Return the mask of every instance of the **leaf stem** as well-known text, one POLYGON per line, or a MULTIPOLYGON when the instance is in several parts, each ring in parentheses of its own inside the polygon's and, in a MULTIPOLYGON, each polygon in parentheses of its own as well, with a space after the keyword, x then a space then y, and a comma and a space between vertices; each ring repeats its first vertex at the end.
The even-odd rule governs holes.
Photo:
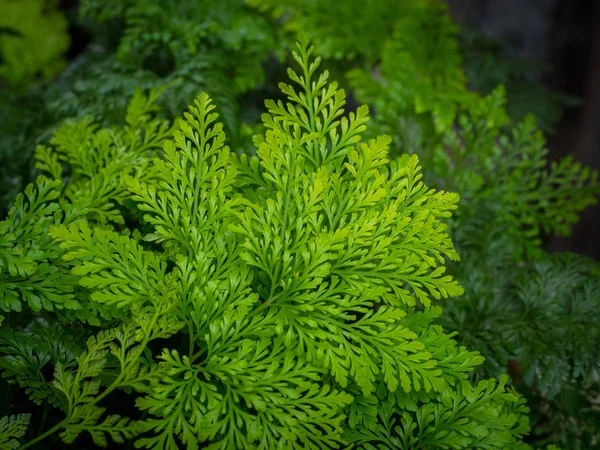
POLYGON ((19 447, 19 450, 24 450, 31 447, 46 438, 50 436, 60 429, 64 427, 64 425, 68 422, 67 418, 45 432, 34 439, 19 447))
POLYGON ((42 433, 46 425, 46 423, 48 412, 48 402, 44 400, 42 418, 41 417, 38 433, 42 433))

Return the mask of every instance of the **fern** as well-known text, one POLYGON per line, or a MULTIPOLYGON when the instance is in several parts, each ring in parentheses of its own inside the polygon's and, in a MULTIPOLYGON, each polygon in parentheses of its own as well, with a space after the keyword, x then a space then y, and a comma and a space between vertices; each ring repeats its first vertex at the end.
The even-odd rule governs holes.
MULTIPOLYGON (((552 280, 569 276, 568 265, 560 265, 538 284, 526 287, 514 282, 533 275, 529 267, 535 264, 549 264, 541 246, 545 237, 551 235, 568 235, 580 212, 597 201, 599 190, 597 173, 568 158, 549 164, 543 136, 531 116, 512 126, 507 113, 504 86, 498 86, 485 97, 468 91, 454 26, 441 7, 413 7, 412 12, 394 22, 395 35, 384 37, 380 63, 376 67, 367 62, 366 67, 349 71, 349 80, 359 100, 367 102, 375 108, 375 122, 367 133, 372 136, 382 132, 391 134, 391 154, 406 152, 416 154, 423 163, 425 180, 434 187, 458 191, 463 199, 448 225, 463 260, 461 264, 450 264, 450 271, 465 287, 466 293, 439 318, 440 322, 459 333, 459 340, 470 348, 479 349, 487 357, 479 376, 501 376, 516 362, 528 377, 532 401, 541 408, 556 408, 557 417, 570 417, 568 427, 550 413, 532 413, 537 430, 559 440, 539 438, 538 443, 562 442, 566 447, 587 448, 598 434, 590 430, 588 416, 595 417, 594 397, 595 385, 578 372, 574 375, 574 366, 581 364, 591 374, 596 373, 588 364, 597 354, 598 345, 579 344, 574 361, 563 360, 562 350, 549 343, 564 342, 571 333, 578 336, 577 323, 596 329, 575 312, 567 311, 557 297, 550 296, 543 286, 556 286, 552 280), (579 415, 564 395, 558 400, 546 400, 566 388, 590 412, 579 415), (553 337, 540 355, 529 343, 542 334, 553 337), (432 42, 428 30, 443 38, 432 42), (517 297, 512 290, 526 289, 517 297), (558 318, 568 316, 567 323, 558 318), (533 394, 539 390, 544 397, 533 394), (549 420, 555 427, 545 425, 549 420)), ((594 316, 598 307, 592 287, 577 293, 577 304, 585 305, 588 316, 594 316)), ((298 8, 291 16, 290 23, 300 23, 298 8)), ((325 46, 323 54, 333 56, 325 46)))
POLYGON ((11 450, 19 448, 19 444, 18 439, 22 437, 25 433, 30 419, 30 414, 21 414, 13 416, 0 418, 0 450, 11 450))
POLYGON ((520 423, 516 420, 519 414, 528 412, 523 401, 516 401, 516 396, 503 390, 506 379, 505 376, 497 387, 494 382, 484 381, 473 387, 462 387, 451 401, 428 401, 424 404, 413 398, 397 395, 395 401, 384 402, 380 407, 379 420, 383 421, 383 426, 359 429, 352 433, 351 438, 364 448, 374 449, 393 448, 407 449, 416 448, 527 448, 522 444, 517 444, 514 440, 514 435, 519 435, 528 429, 526 423, 520 423), (407 410, 398 415, 398 404, 402 404, 407 410), (506 406, 515 403, 514 407, 506 406), (489 407, 494 403, 497 407, 489 407))
MULTIPOLYGON (((379 57, 381 44, 392 32, 395 21, 407 14, 416 6, 420 4, 420 0, 409 0, 397 3, 391 8, 387 0, 372 1, 367 9, 359 1, 352 1, 339 8, 329 2, 323 1, 306 2, 295 0, 280 2, 272 0, 246 0, 248 4, 260 11, 270 13, 272 17, 283 25, 283 31, 296 36, 300 34, 312 42, 318 43, 317 50, 323 57, 344 60, 358 59, 372 62, 379 57), (360 10, 362 14, 355 13, 360 10)), ((293 40, 287 39, 281 42, 285 45, 293 44, 293 40)))
POLYGON ((541 132, 536 128, 534 119, 530 117, 513 130, 511 145, 504 147, 504 151, 496 150, 490 162, 495 166, 495 194, 490 186, 484 196, 497 195, 502 196, 502 203, 506 205, 505 214, 506 219, 529 228, 534 236, 540 233, 562 235, 569 235, 571 226, 578 221, 578 214, 587 207, 595 203, 600 190, 597 173, 568 157, 552 163, 550 169, 546 170, 546 160, 547 150, 541 132))
POLYGON ((48 310, 61 309, 78 309, 79 305, 74 298, 72 282, 67 274, 61 270, 61 264, 52 264, 59 255, 56 247, 47 235, 48 227, 59 219, 58 204, 54 201, 58 196, 57 188, 59 184, 40 177, 36 191, 31 184, 25 191, 28 202, 24 202, 24 195, 19 195, 6 221, 0 223, 0 233, 2 245, 0 249, 0 294, 0 309, 5 312, 22 310, 24 301, 33 311, 38 312, 43 308, 48 310))
POLYGON ((521 245, 518 239, 506 234, 506 227, 500 224, 492 225, 488 223, 466 224, 456 236, 463 262, 449 269, 461 282, 465 289, 465 295, 445 307, 444 314, 437 320, 447 328, 460 331, 458 341, 470 348, 478 348, 487 361, 475 371, 477 378, 510 374, 519 390, 526 393, 531 407, 532 424, 540 443, 562 442, 565 448, 593 448, 598 409, 592 400, 598 389, 596 378, 598 371, 597 356, 598 352, 597 341, 598 327, 594 322, 598 309, 598 273, 597 264, 580 256, 565 254, 545 255, 529 263, 515 258, 515 248, 521 245))
MULTIPOLYGON (((6 90, 2 112, 2 198, 7 200, 38 175, 27 161, 35 147, 36 170, 45 173, 23 191, 0 227, 0 359, 7 415, 24 411, 15 405, 27 397, 55 416, 24 449, 46 438, 102 446, 134 439, 138 448, 173 448, 528 448, 523 438, 539 447, 555 442, 574 449, 593 448, 597 439, 597 332, 597 273, 591 261, 545 254, 540 246, 548 234, 567 235, 581 210, 597 200, 598 175, 568 158, 548 165, 544 139, 532 117, 513 125, 515 87, 489 86, 483 96, 466 88, 474 79, 469 53, 441 2, 414 0, 335 6, 322 2, 256 0, 216 2, 135 0, 98 2, 82 1, 82 25, 97 43, 74 61, 50 87, 44 82, 27 93, 6 90), (268 84, 280 67, 262 62, 274 55, 282 58, 298 35, 310 36, 329 71, 354 89, 350 94, 373 109, 347 106, 345 94, 302 45, 294 58, 301 68, 275 93, 268 84), (111 411, 111 397, 119 395, 136 405, 131 411, 111 411), (266 94, 275 98, 260 109, 252 103, 266 94), (197 101, 172 124, 192 97, 197 101)), ((0 42, 17 42, 9 29, 0 42)), ((59 57, 46 65, 56 74, 59 57)))
POLYGON ((466 78, 462 69, 462 60, 456 37, 457 29, 446 12, 446 6, 435 1, 432 5, 424 3, 415 7, 395 25, 393 34, 383 47, 380 63, 375 77, 365 70, 356 70, 349 73, 350 80, 361 101, 369 102, 373 91, 379 92, 387 98, 388 108, 391 103, 405 115, 426 113, 431 115, 436 132, 442 132, 449 129, 459 108, 470 105, 477 97, 466 89, 466 78), (432 32, 438 37, 434 40, 423 38, 432 32))
MULTIPOLYGON (((117 17, 123 17, 125 21, 124 33, 119 43, 116 54, 121 61, 126 60, 138 67, 148 64, 153 59, 166 60, 173 59, 176 67, 180 67, 199 57, 206 62, 212 62, 207 57, 210 49, 219 48, 221 55, 217 58, 218 64, 214 69, 224 66, 233 73, 230 77, 234 84, 229 91, 235 94, 247 91, 264 80, 264 72, 260 63, 275 46, 274 30, 265 18, 245 7, 243 0, 229 0, 218 3, 211 2, 173 1, 157 2, 146 0, 136 0, 123 2, 115 7, 114 2, 99 2, 92 0, 87 0, 82 4, 81 15, 88 17, 94 17, 104 22, 117 17)), ((210 83, 203 87, 212 89, 210 83)))
POLYGON ((189 98, 197 95, 201 90, 208 90, 221 104, 220 108, 229 129, 236 133, 239 126, 239 109, 235 96, 228 88, 227 68, 222 58, 206 52, 182 56, 182 60, 166 74, 159 74, 130 60, 121 61, 109 52, 95 50, 83 54, 66 69, 59 80, 47 89, 43 98, 47 114, 58 119, 88 116, 92 116, 106 125, 118 125, 124 120, 129 100, 138 88, 146 92, 153 90, 163 90, 167 91, 157 101, 161 107, 161 115, 171 118, 179 115, 185 107, 189 98))
POLYGON ((3 372, 3 377, 25 389, 31 400, 40 405, 45 401, 57 407, 64 407, 63 400, 59 394, 51 385, 46 377, 59 364, 65 367, 73 367, 75 359, 81 350, 76 340, 85 334, 68 330, 57 324, 52 324, 47 321, 40 320, 32 324, 29 330, 30 334, 22 332, 16 332, 10 329, 0 329, 0 350, 3 355, 0 359, 0 368, 3 372))
MULTIPOLYGON (((38 83, 25 95, 12 89, 2 89, 0 109, 0 216, 4 216, 6 207, 23 188, 35 179, 35 174, 31 173, 32 151, 38 144, 46 145, 56 128, 67 118, 90 116, 105 126, 118 126, 124 119, 129 99, 138 87, 146 91, 168 88, 168 94, 158 99, 162 115, 171 119, 180 115, 190 99, 205 90, 217 101, 230 138, 242 148, 250 140, 240 132, 242 120, 254 123, 259 119, 257 114, 241 115, 242 96, 266 81, 262 63, 276 46, 276 28, 261 15, 249 10, 241 0, 231 0, 225 4, 210 2, 200 5, 195 0, 160 2, 141 0, 133 2, 81 2, 81 20, 70 24, 90 35, 91 45, 78 55, 53 83, 38 83), (122 29, 111 21, 120 13, 126 20, 122 29)), ((11 10, 16 9, 20 15, 33 14, 33 19, 23 20, 6 13, 7 20, 13 18, 28 26, 45 3, 51 5, 55 1, 31 0, 24 2, 9 0, 5 6, 11 10)), ((32 34, 36 41, 23 51, 15 51, 16 64, 23 61, 22 55, 46 45, 60 44, 66 48, 63 35, 51 39, 32 34)), ((54 76, 62 67, 40 54, 33 62, 52 72, 49 76, 54 76)), ((42 16, 34 27, 31 33, 44 31, 46 17, 42 16)), ((14 33, 0 36, 0 42, 17 43, 14 33)), ((52 23, 62 29, 68 25, 62 16, 57 16, 52 23)))
POLYGON ((144 170, 142 155, 155 152, 170 132, 169 123, 152 117, 156 107, 154 103, 160 92, 152 92, 147 98, 139 90, 133 98, 126 117, 125 126, 120 130, 99 129, 88 117, 76 122, 65 123, 56 133, 52 141, 54 148, 42 147, 37 148, 38 168, 49 173, 56 181, 40 176, 35 190, 32 184, 18 197, 6 220, 0 224, 0 309, 5 312, 22 311, 24 302, 33 313, 43 310, 59 312, 67 317, 84 319, 98 326, 98 312, 105 317, 115 316, 109 309, 89 303, 83 294, 76 292, 77 278, 70 274, 70 268, 61 258, 63 252, 48 234, 51 225, 77 223, 85 218, 103 223, 109 220, 122 225, 124 218, 116 206, 125 202, 123 177, 135 170, 144 170), (64 187, 61 181, 65 159, 71 163, 68 183, 64 187))
POLYGON ((509 232, 517 235, 530 252, 540 245, 539 236, 556 235, 568 235, 573 224, 577 222, 579 213, 587 207, 595 203, 600 190, 597 173, 568 157, 549 164, 546 158, 548 153, 542 133, 537 127, 535 118, 531 116, 510 128, 506 127, 503 90, 498 89, 487 97, 480 100, 477 105, 460 115, 455 129, 445 134, 440 144, 425 149, 432 163, 434 179, 463 193, 467 200, 458 215, 469 221, 479 209, 484 214, 492 214, 498 222, 509 225, 509 232))
POLYGON ((110 308, 115 318, 88 338, 85 349, 49 359, 55 369, 50 391, 60 399, 65 418, 21 448, 27 448, 56 433, 68 444, 87 432, 98 446, 135 438, 137 447, 151 449, 208 448, 338 448, 352 444, 370 448, 381 442, 405 443, 399 448, 517 448, 529 428, 521 399, 490 380, 473 387, 466 377, 483 360, 459 345, 432 322, 442 311, 430 301, 462 294, 462 288, 444 272, 445 259, 459 259, 441 219, 451 217, 458 195, 428 188, 423 184, 416 155, 387 160, 389 137, 360 141, 369 116, 364 106, 344 117, 344 92, 328 81, 328 72, 318 73, 319 59, 310 59, 312 49, 300 44, 294 56, 301 71, 288 71, 293 85, 281 84, 288 103, 268 102, 256 156, 233 156, 210 98, 202 93, 170 134, 170 127, 149 115, 151 101, 140 95, 134 97, 125 127, 108 131, 94 127, 89 119, 67 124, 55 135, 53 147, 38 150, 39 166, 56 175, 61 173, 61 158, 72 163, 71 178, 57 200, 62 213, 48 231, 77 284, 76 294, 98 307, 110 308), (130 419, 106 410, 102 400, 119 391, 131 394, 144 417, 130 419), (132 234, 120 227, 133 205, 143 213, 140 231, 132 234), (115 202, 126 206, 120 214, 114 208, 115 202), (397 419, 407 427, 393 427, 397 419))

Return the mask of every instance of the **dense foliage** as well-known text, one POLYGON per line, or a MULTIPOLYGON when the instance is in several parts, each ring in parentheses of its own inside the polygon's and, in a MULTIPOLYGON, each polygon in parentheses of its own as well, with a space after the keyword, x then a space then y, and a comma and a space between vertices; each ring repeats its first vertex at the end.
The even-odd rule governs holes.
POLYGON ((0 449, 73 445, 87 448, 129 441, 142 448, 344 448, 531 448, 600 449, 600 357, 600 265, 576 254, 545 254, 542 243, 548 235, 567 235, 581 210, 594 203, 600 191, 597 174, 569 158, 549 164, 542 132, 530 112, 543 113, 541 125, 547 131, 568 99, 534 88, 518 65, 505 63, 502 54, 486 40, 458 30, 441 2, 430 0, 347 2, 342 6, 320 1, 83 1, 70 26, 87 34, 90 44, 61 71, 67 43, 66 22, 53 1, 31 0, 28 9, 6 0, 0 31, 2 92, 0 142, 1 192, 0 283, 0 449), (316 47, 299 46, 290 61, 294 42, 306 38, 316 47), (278 83, 289 65, 292 85, 278 83), (31 51, 26 58, 13 58, 15 52, 31 51))

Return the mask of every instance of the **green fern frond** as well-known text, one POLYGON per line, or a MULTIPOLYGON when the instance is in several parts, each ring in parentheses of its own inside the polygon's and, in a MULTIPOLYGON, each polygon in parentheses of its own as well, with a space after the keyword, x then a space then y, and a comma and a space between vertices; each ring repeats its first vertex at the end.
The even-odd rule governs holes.
POLYGON ((507 380, 505 376, 498 385, 491 381, 484 381, 473 387, 463 385, 453 398, 439 398, 418 399, 409 395, 397 394, 395 398, 384 400, 379 407, 378 419, 382 425, 375 427, 360 426, 348 431, 347 438, 362 448, 379 449, 392 447, 407 450, 415 448, 473 449, 506 448, 528 448, 518 440, 527 429, 516 417, 529 412, 521 400, 516 402, 516 396, 503 390, 507 380), (403 412, 397 410, 400 405, 403 412))
POLYGON ((45 400, 56 406, 65 406, 61 404, 62 399, 45 377, 43 373, 49 373, 48 366, 55 367, 59 364, 68 368, 74 365, 76 356, 82 351, 76 341, 78 334, 69 332, 60 326, 51 324, 46 321, 38 321, 31 326, 31 334, 13 331, 8 328, 0 330, 0 370, 2 370, 2 377, 19 384, 34 402, 40 405, 45 400))
POLYGON ((40 176, 37 181, 37 189, 32 185, 28 186, 24 195, 19 195, 6 220, 0 224, 0 311, 21 311, 25 302, 33 311, 63 309, 79 309, 80 307, 73 295, 73 279, 66 275, 63 267, 55 261, 59 254, 58 249, 48 235, 48 228, 60 219, 60 209, 56 200, 59 196, 60 181, 52 181, 40 176))
POLYGON ((52 150, 41 148, 36 152, 41 164, 56 174, 58 170, 56 160, 69 164, 71 171, 70 181, 65 190, 64 198, 74 205, 80 215, 91 215, 102 224, 111 221, 123 224, 123 219, 115 205, 123 203, 127 197, 123 181, 124 177, 134 172, 144 173, 149 157, 160 149, 164 141, 171 136, 171 127, 167 121, 156 118, 153 113, 157 110, 156 101, 162 90, 153 90, 146 97, 141 90, 136 90, 127 111, 124 128, 118 132, 108 128, 101 128, 89 116, 76 121, 67 121, 57 129, 51 141, 52 150), (53 151, 57 157, 52 156, 53 151))
POLYGON ((22 437, 26 432, 31 416, 30 414, 19 414, 17 415, 7 416, 0 418, 0 450, 13 450, 19 448, 20 446, 18 439, 22 437))
POLYGON ((600 185, 597 172, 575 161, 569 156, 557 162, 553 162, 548 171, 546 157, 548 152, 542 133, 536 127, 535 119, 531 116, 512 130, 511 143, 496 151, 492 160, 494 175, 495 194, 491 194, 491 186, 487 195, 500 195, 506 220, 520 224, 530 230, 530 235, 535 236, 541 233, 561 235, 565 236, 569 234, 572 225, 577 222, 579 213, 587 207, 596 203, 600 192, 600 185))

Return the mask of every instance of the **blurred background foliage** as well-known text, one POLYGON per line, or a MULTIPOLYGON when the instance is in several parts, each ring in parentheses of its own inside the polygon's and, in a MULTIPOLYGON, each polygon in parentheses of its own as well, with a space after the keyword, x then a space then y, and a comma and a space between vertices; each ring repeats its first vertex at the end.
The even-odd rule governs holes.
POLYGON ((0 0, 0 217, 4 217, 12 200, 37 174, 30 160, 37 145, 47 143, 53 131, 67 118, 89 116, 106 126, 121 123, 134 89, 164 88, 159 102, 165 118, 175 118, 199 92, 205 91, 214 99, 223 118, 230 144, 236 150, 252 151, 252 136, 257 130, 264 99, 279 96, 274 80, 281 79, 292 44, 299 38, 310 40, 326 67, 350 93, 349 109, 366 102, 374 113, 367 132, 372 136, 384 133, 392 136, 392 158, 404 153, 418 153, 424 167, 426 182, 432 187, 458 192, 462 196, 458 211, 448 223, 463 261, 447 264, 465 290, 465 295, 446 303, 439 323, 458 334, 456 339, 487 358, 475 377, 510 375, 517 389, 526 396, 532 408, 533 444, 539 447, 553 443, 568 449, 600 449, 600 356, 600 270, 597 262, 577 254, 547 254, 543 245, 553 236, 569 235, 582 210, 596 202, 600 189, 596 173, 568 156, 550 163, 544 133, 552 132, 564 110, 582 100, 553 91, 539 82, 540 65, 511 55, 503 44, 470 27, 457 27, 443 2, 434 0, 352 0, 339 5, 325 0, 220 0, 84 0, 66 5, 50 0, 0 0))

